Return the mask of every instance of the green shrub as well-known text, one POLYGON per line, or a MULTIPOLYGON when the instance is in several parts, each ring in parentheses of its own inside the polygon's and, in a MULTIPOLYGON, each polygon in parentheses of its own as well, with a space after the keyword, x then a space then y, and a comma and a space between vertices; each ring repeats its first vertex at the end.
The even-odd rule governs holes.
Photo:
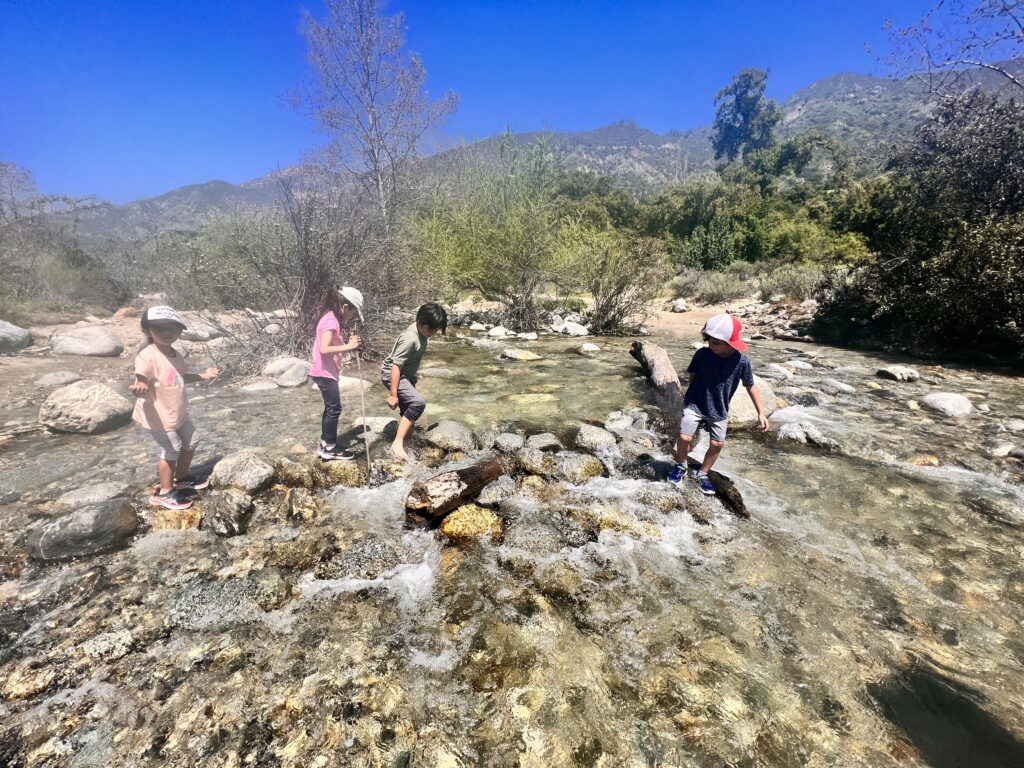
POLYGON ((745 297, 751 296, 754 288, 751 283, 728 273, 712 272, 706 272, 699 280, 697 296, 702 302, 709 304, 717 304, 745 297))
POLYGON ((809 264, 786 264, 764 272, 756 280, 760 297, 765 300, 774 295, 780 294, 793 301, 803 301, 813 296, 823 277, 824 271, 820 266, 809 264))
POLYGON ((703 274, 702 270, 692 269, 685 269, 683 272, 671 278, 665 285, 665 290, 670 293, 673 298, 691 298, 696 296, 698 292, 700 280, 703 274))

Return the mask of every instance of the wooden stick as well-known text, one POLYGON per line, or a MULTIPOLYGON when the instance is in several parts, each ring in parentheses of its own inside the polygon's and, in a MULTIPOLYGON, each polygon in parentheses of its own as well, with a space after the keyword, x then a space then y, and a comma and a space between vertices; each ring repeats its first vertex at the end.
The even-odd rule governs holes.
POLYGON ((409 520, 418 524, 435 524, 440 522, 447 514, 476 496, 485 486, 499 477, 514 470, 515 466, 514 458, 504 455, 488 454, 478 462, 465 468, 441 473, 414 485, 406 499, 406 513, 409 520))

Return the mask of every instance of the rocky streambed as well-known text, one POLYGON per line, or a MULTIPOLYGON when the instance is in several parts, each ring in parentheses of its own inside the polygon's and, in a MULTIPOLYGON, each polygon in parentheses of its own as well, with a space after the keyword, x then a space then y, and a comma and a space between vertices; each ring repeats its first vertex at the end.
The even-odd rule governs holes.
MULTIPOLYGON (((1024 681, 1022 531, 1020 380, 1004 373, 926 366, 815 346, 764 341, 750 350, 757 374, 776 391, 773 431, 764 437, 734 431, 719 468, 735 480, 753 516, 747 521, 687 486, 680 492, 664 482, 671 417, 651 405, 645 383, 627 354, 628 340, 604 340, 583 355, 574 341, 501 339, 468 334, 432 348, 421 384, 430 403, 414 466, 394 464, 381 455, 394 423, 371 388, 366 421, 356 425, 359 397, 350 393, 342 424, 356 441, 368 426, 373 463, 320 464, 309 456, 320 400, 309 387, 252 391, 218 385, 192 397, 205 458, 219 461, 214 486, 186 513, 147 509, 140 502, 152 473, 150 445, 129 427, 92 436, 41 434, 13 438, 3 447, 0 609, 0 765, 749 766, 1019 765, 1024 741, 1024 681), (507 457, 507 471, 453 511, 437 529, 408 525, 405 502, 417 482, 490 456, 507 457), (501 353, 527 349, 539 359, 501 353)), ((659 338, 681 370, 692 352, 689 340, 659 338)))

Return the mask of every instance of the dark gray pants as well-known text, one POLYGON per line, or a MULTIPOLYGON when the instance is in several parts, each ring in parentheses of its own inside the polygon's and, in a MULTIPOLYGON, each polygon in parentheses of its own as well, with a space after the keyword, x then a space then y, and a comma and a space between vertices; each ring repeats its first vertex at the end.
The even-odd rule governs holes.
MULTIPOLYGON (((414 423, 423 413, 426 406, 426 401, 415 387, 415 380, 411 380, 404 376, 401 376, 398 386, 399 414, 414 423)), ((390 372, 383 372, 381 378, 382 383, 390 392, 391 382, 390 372)))

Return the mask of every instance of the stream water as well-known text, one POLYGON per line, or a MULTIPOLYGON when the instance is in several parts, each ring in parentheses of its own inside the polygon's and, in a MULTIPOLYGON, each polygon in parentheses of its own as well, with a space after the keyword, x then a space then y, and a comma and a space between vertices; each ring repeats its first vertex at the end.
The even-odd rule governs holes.
MULTIPOLYGON (((735 433, 717 467, 735 480, 754 516, 747 521, 719 511, 706 526, 666 501, 667 484, 618 470, 577 487, 520 489, 501 509, 507 528, 502 542, 454 547, 438 533, 406 528, 402 506, 412 478, 373 488, 333 490, 329 517, 306 527, 259 506, 247 535, 226 539, 195 530, 146 532, 121 552, 63 565, 29 566, 0 584, 1 765, 590 766, 1024 766, 1024 489, 1020 462, 989 455, 996 443, 1024 441, 1003 427, 1024 416, 1022 380, 1009 374, 914 364, 924 378, 914 383, 883 382, 874 372, 894 360, 851 351, 763 342, 749 351, 755 369, 794 358, 810 364, 788 382, 771 382, 787 403, 772 419, 813 423, 842 447, 834 454, 767 436, 735 433), (907 404, 937 390, 963 393, 985 409, 958 421, 907 404), (853 386, 850 394, 823 392, 825 377, 853 386), (604 524, 588 527, 578 510, 599 510, 604 524), (921 453, 933 456, 939 466, 916 466, 921 453)), ((500 343, 467 339, 432 344, 420 384, 429 404, 424 422, 451 417, 473 426, 570 435, 581 420, 604 421, 610 411, 649 404, 646 386, 626 352, 630 340, 604 340, 593 359, 576 354, 568 339, 530 343, 544 359, 526 363, 499 360, 500 343)), ((138 489, 150 480, 153 449, 143 435, 126 428, 98 437, 52 436, 18 439, 2 453, 0 533, 12 542, 31 524, 59 512, 52 500, 69 489, 117 478, 138 489)), ((253 445, 283 454, 312 445, 319 420, 320 396, 308 387, 250 394, 217 384, 192 393, 194 418, 204 437, 199 459, 253 445)), ((693 349, 685 339, 657 339, 682 371, 693 349)), ((388 415, 380 385, 366 394, 369 414, 388 415)), ((348 396, 343 426, 359 412, 359 394, 348 396)))

